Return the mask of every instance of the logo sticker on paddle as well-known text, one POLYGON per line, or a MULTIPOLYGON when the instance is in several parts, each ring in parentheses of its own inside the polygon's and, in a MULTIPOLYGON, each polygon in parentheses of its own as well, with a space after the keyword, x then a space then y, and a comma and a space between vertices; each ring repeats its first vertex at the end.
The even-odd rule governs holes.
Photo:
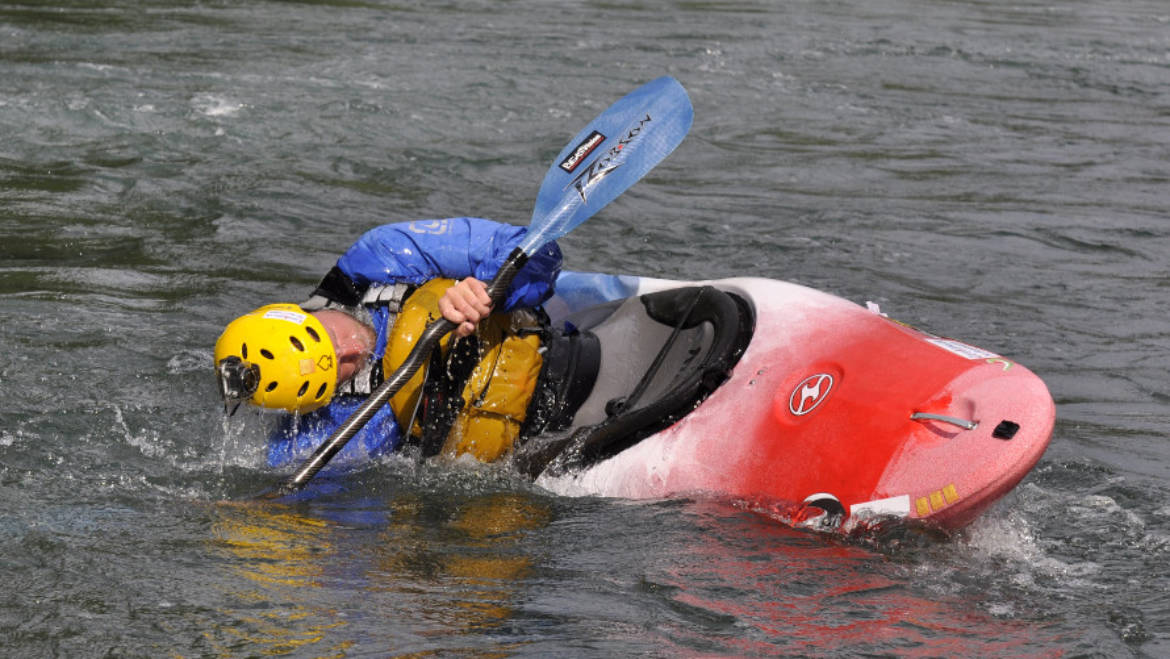
POLYGON ((798 384, 789 397, 789 411, 796 416, 803 416, 812 412, 826 400, 833 387, 834 381, 832 375, 825 373, 820 373, 808 377, 798 384))
POLYGON ((567 173, 571 173, 597 148, 605 141, 606 137, 595 129, 591 134, 569 153, 568 157, 559 164, 559 167, 567 173))
MULTIPOLYGON (((644 126, 653 119, 648 112, 644 117, 631 127, 617 143, 587 166, 585 170, 571 181, 565 188, 574 187, 582 201, 587 202, 587 190, 623 164, 623 150, 634 143, 642 133, 644 126)), ((594 130, 594 134, 581 143, 559 167, 571 173, 585 158, 590 153, 605 140, 604 136, 594 130), (577 156, 582 150, 586 150, 581 156, 577 156), (567 164, 573 169, 566 169, 567 164)))

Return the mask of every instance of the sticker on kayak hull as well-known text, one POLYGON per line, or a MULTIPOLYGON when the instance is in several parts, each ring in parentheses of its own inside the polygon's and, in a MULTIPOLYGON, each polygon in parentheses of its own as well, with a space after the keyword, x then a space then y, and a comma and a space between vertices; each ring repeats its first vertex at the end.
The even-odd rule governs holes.
POLYGON ((819 373, 806 378, 797 385, 789 397, 789 411, 796 416, 804 416, 816 409, 828 396, 834 384, 833 376, 827 373, 819 373))
POLYGON ((935 345, 961 357, 972 360, 989 359, 993 359, 1000 356, 989 351, 954 340, 938 338, 928 338, 927 341, 935 345))

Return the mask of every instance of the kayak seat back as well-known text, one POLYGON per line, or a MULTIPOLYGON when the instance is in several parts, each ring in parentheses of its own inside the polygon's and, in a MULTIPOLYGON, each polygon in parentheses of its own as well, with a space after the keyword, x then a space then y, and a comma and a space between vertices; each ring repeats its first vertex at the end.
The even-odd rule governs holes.
POLYGON ((725 380, 745 349, 752 333, 753 319, 749 306, 741 298, 708 286, 694 286, 658 292, 599 305, 570 316, 568 322, 581 330, 579 343, 599 352, 593 384, 569 420, 547 424, 525 440, 516 452, 515 463, 520 470, 534 477, 547 470, 554 474, 585 467, 614 455, 670 425, 694 409, 725 380))

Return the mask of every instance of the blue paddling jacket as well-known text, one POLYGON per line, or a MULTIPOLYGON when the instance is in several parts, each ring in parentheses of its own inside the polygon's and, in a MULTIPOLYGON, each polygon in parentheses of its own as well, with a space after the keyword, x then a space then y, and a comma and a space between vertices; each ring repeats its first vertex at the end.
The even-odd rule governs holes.
MULTIPOLYGON (((508 255, 525 237, 528 229, 480 218, 460 217, 383 225, 366 232, 338 259, 336 267, 326 279, 342 274, 356 296, 372 286, 403 283, 417 286, 438 277, 457 279, 473 277, 486 282, 492 279, 508 255)), ((366 396, 338 394, 328 405, 306 414, 283 416, 268 442, 268 465, 278 467, 304 459, 359 407, 366 396)), ((561 251, 554 241, 538 250, 516 274, 501 311, 537 307, 550 297, 562 263, 561 251)), ((389 405, 385 405, 346 445, 333 461, 337 464, 353 463, 396 450, 404 438, 389 405)), ((368 305, 377 339, 371 361, 381 362, 393 322, 393 315, 385 305, 368 305)))

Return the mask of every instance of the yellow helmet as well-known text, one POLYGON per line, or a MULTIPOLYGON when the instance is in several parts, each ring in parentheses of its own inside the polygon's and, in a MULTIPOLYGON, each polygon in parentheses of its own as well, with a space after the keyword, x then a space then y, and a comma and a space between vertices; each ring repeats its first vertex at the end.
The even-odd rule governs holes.
POLYGON ((263 407, 283 409, 292 412, 309 412, 329 402, 336 389, 336 352, 328 333, 319 320, 294 304, 273 304, 261 307, 229 323, 215 344, 215 358, 221 393, 227 403, 246 400, 263 407))

